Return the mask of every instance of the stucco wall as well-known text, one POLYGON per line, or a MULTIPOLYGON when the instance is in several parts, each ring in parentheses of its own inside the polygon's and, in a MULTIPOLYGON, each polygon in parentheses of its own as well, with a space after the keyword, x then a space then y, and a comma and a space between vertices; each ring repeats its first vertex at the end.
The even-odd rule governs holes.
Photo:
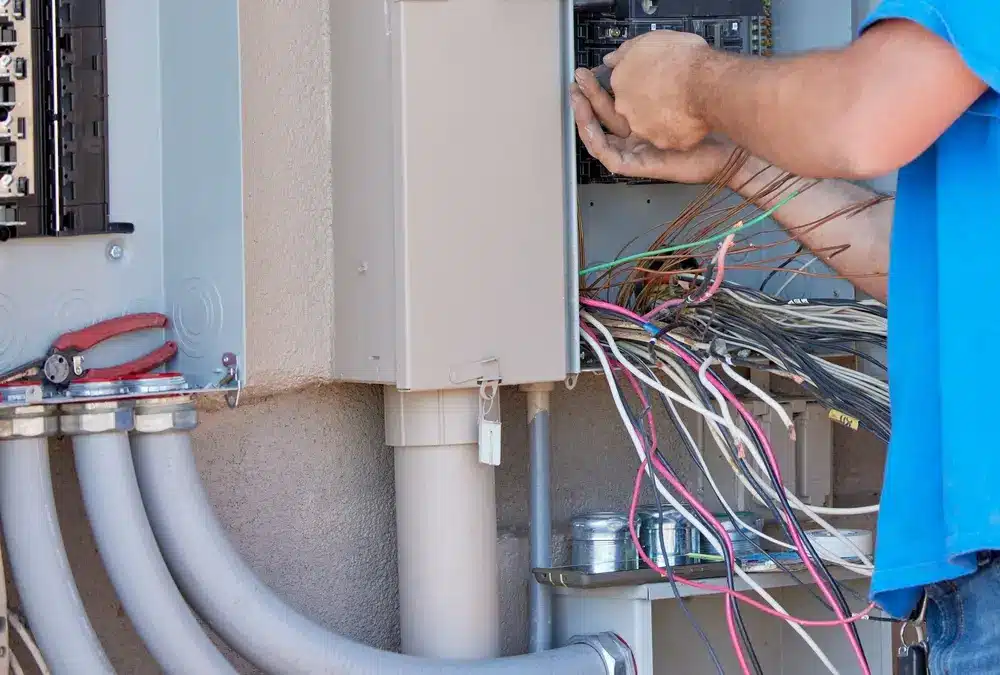
MULTIPOLYGON (((329 103, 331 95, 328 5, 305 0, 247 1, 242 3, 246 153, 246 234, 248 345, 252 388, 239 409, 208 412, 195 436, 198 463, 211 498, 236 545, 260 576, 295 606, 332 629, 382 648, 395 648, 398 638, 392 458, 383 443, 381 394, 374 387, 314 384, 328 378, 332 356, 332 247, 330 205, 336 196, 331 177, 329 103)), ((563 531, 568 518, 581 511, 625 506, 635 462, 600 378, 586 376, 572 393, 559 387, 553 397, 553 469, 557 551, 564 551, 563 531)), ((119 672, 138 675, 159 672, 129 624, 106 578, 85 520, 68 445, 53 442, 53 465, 60 517, 75 575, 93 622, 119 672)), ((525 650, 527 553, 527 436, 523 395, 505 390, 503 463, 497 474, 501 563, 503 647, 507 655, 525 650)), ((850 499, 860 499, 879 485, 882 454, 879 446, 838 431, 838 485, 850 499)), ((255 671, 237 660, 244 673, 255 671)))

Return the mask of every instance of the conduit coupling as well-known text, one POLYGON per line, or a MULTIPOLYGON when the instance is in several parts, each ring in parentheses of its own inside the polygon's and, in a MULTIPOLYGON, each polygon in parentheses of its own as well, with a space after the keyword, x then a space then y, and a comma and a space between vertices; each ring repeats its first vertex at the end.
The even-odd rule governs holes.
POLYGON ((173 431, 189 431, 195 429, 198 423, 197 411, 192 397, 184 395, 158 398, 142 399, 136 402, 134 430, 139 433, 161 433, 173 431))
POLYGON ((569 640, 569 645, 582 644, 590 646, 599 654, 605 666, 608 675, 637 675, 637 665, 633 654, 630 648, 623 639, 610 632, 605 632, 598 634, 575 636, 569 640))
POLYGON ((134 402, 125 400, 111 400, 69 404, 65 404, 60 408, 59 427, 62 433, 67 435, 90 434, 97 434, 115 432, 127 432, 132 430, 134 425, 134 402))
POLYGON ((8 440, 38 438, 43 438, 55 435, 59 429, 58 419, 54 412, 53 407, 39 405, 7 408, 0 410, 0 440, 8 440))

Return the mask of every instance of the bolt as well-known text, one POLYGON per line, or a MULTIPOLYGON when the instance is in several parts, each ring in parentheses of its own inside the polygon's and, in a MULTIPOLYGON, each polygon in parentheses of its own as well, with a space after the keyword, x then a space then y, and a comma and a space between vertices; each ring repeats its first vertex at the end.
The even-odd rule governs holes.
POLYGON ((117 243, 113 243, 108 246, 107 251, 107 255, 109 259, 114 260, 121 260, 124 255, 124 250, 123 246, 117 243))
POLYGON ((237 364, 237 358, 235 354, 228 352, 223 354, 222 359, 222 365, 227 368, 235 367, 237 364))

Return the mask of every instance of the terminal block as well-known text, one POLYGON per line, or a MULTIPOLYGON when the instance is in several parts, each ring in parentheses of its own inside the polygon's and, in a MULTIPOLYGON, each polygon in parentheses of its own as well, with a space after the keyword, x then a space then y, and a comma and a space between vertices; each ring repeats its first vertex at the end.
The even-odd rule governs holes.
POLYGON ((105 73, 104 0, 0 0, 0 242, 31 237, 131 232, 132 225, 109 222, 106 120, 107 87, 105 73))
MULTIPOLYGON (((604 56, 612 52, 627 40, 652 31, 667 30, 696 33, 701 36, 714 48, 737 53, 764 55, 769 53, 771 43, 769 8, 769 0, 617 0, 604 6, 590 5, 576 11, 575 50, 577 67, 593 68, 601 64, 604 56)), ((598 161, 591 157, 581 143, 578 147, 578 182, 582 184, 595 183, 643 182, 620 177, 610 173, 598 161)))

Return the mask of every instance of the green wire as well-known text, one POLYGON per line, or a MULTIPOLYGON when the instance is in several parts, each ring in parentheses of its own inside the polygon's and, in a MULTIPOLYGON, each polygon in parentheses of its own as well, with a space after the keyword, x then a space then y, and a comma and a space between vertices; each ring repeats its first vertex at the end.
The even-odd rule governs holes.
POLYGON ((595 265, 584 269, 579 272, 581 276, 609 269, 619 265, 637 260, 653 257, 681 250, 692 248, 717 241, 724 238, 738 230, 750 227, 765 219, 796 196, 798 195, 798 191, 794 191, 768 210, 744 223, 740 223, 721 233, 699 241, 681 244, 624 257, 608 262, 595 265))
POLYGON ((691 558, 705 560, 715 562, 723 562, 725 557, 718 555, 706 554, 694 553, 688 553, 687 556, 691 558))

